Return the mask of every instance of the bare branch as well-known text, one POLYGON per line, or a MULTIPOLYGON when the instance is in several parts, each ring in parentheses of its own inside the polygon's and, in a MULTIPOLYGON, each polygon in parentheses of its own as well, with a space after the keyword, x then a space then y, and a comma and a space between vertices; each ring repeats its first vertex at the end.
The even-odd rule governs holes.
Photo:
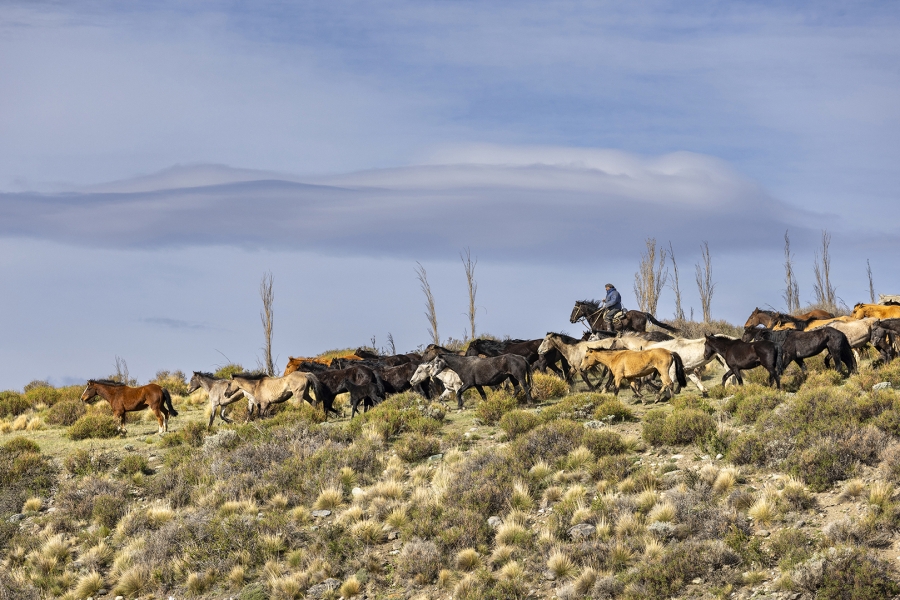
POLYGON ((814 273, 815 277, 814 292, 817 304, 824 309, 830 312, 835 312, 837 308, 836 299, 836 288, 831 284, 830 277, 830 256, 829 249, 831 236, 826 230, 822 230, 822 246, 821 251, 816 251, 814 259, 814 273))
POLYGON ((272 342, 274 318, 273 306, 274 302, 273 280, 273 276, 271 272, 267 272, 262 278, 259 289, 263 307, 260 314, 265 339, 263 349, 264 355, 262 367, 269 376, 275 376, 275 367, 272 356, 272 342))
POLYGON ((711 272, 711 259, 708 244, 705 240, 701 246, 701 258, 702 264, 696 264, 696 281, 700 295, 702 309, 704 322, 711 322, 711 301, 714 291, 715 285, 712 281, 711 272))
POLYGON ((430 334, 434 344, 440 344, 440 339, 438 331, 438 323, 436 314, 435 301, 427 279, 427 273, 424 267, 417 261, 417 266, 416 270, 417 278, 420 283, 420 287, 426 298, 426 310, 425 314, 428 320, 430 327, 430 334))
POLYGON ((867 272, 869 285, 870 301, 874 305, 876 302, 876 297, 874 285, 873 280, 873 276, 869 259, 867 259, 867 272))
POLYGON ((785 261, 784 265, 785 269, 785 283, 786 287, 783 296, 787 306, 787 313, 793 313, 800 309, 799 288, 793 268, 793 256, 790 250, 790 241, 787 229, 784 236, 785 244, 785 261))
POLYGON ((642 252, 638 270, 635 274, 635 280, 633 289, 641 311, 655 314, 661 292, 668 278, 668 270, 664 271, 667 251, 663 248, 657 249, 655 238, 646 238, 646 252, 642 252), (657 251, 660 255, 657 262, 657 251))
POLYGON ((469 303, 468 316, 470 324, 470 339, 475 339, 476 335, 475 317, 477 310, 475 302, 477 289, 477 283, 474 277, 475 267, 477 264, 477 258, 473 261, 471 257, 470 249, 467 247, 459 254, 464 267, 467 281, 469 297, 469 303))
POLYGON ((674 316, 677 321, 685 321, 685 315, 682 306, 679 278, 679 274, 672 244, 670 240, 669 245, 669 257, 671 261, 673 269, 673 277, 670 286, 675 294, 675 314, 674 316))
POLYGON ((387 335, 387 345, 388 353, 391 357, 397 354, 394 339, 390 331, 387 335))

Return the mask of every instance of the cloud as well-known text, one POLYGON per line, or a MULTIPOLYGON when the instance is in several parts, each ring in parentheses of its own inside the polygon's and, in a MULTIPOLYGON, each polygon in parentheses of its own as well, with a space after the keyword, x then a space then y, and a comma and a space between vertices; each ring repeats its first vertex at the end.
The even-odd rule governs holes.
POLYGON ((450 151, 440 159, 460 162, 358 172, 304 183, 264 173, 205 166, 174 170, 176 182, 190 182, 192 187, 170 188, 173 171, 96 189, 135 190, 101 193, 96 191, 64 194, 10 193, 0 195, 0 235, 50 239, 83 246, 106 248, 150 248, 218 245, 311 251, 333 254, 421 258, 453 255, 463 246, 477 247, 482 256, 513 261, 590 262, 600 255, 630 255, 645 236, 693 244, 702 240, 739 252, 775 244, 787 227, 799 238, 827 223, 827 218, 794 208, 769 196, 760 186, 738 174, 725 161, 685 151, 651 158, 619 151, 558 148, 483 146, 450 151))
POLYGON ((210 329, 209 325, 203 323, 193 322, 176 319, 160 317, 143 318, 141 321, 147 324, 159 327, 180 330, 199 330, 210 329))

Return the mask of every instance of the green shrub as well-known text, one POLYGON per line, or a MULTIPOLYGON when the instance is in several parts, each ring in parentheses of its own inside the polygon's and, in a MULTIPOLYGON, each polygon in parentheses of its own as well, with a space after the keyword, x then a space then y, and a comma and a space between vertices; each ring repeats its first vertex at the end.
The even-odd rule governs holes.
POLYGON ((90 515, 93 521, 100 525, 112 529, 126 512, 127 503, 122 498, 106 494, 101 494, 94 497, 90 515))
POLYGON ((846 451, 846 446, 838 439, 830 436, 822 438, 810 447, 793 454, 788 461, 793 474, 803 479, 813 492, 822 492, 828 489, 834 482, 844 479, 853 473, 857 457, 846 451))
POLYGON ((189 422, 180 428, 177 434, 187 445, 194 447, 199 447, 203 445, 207 431, 207 429, 204 423, 195 421, 196 422, 189 422))
POLYGON ((475 411, 475 413, 482 422, 489 425, 494 425, 501 419, 504 414, 516 408, 517 404, 516 398, 503 390, 488 395, 488 399, 479 403, 475 411))
POLYGON ((543 402, 551 399, 565 396, 568 392, 568 384, 556 375, 547 373, 534 372, 532 379, 532 387, 531 391, 532 397, 535 402, 543 402))
POLYGON ((47 413, 46 422, 52 425, 69 426, 73 424, 80 418, 86 414, 86 409, 82 400, 65 400, 53 404, 47 413))
POLYGON ((779 531, 768 540, 769 549, 783 571, 788 571, 798 564, 808 559, 814 550, 813 541, 806 533, 799 529, 786 528, 779 531))
POLYGON ((526 468, 530 468, 534 463, 543 460, 550 462, 566 455, 581 444, 584 436, 585 429, 580 423, 563 419, 556 421, 552 421, 539 426, 527 433, 518 437, 511 445, 509 449, 511 455, 516 457, 523 462, 526 468))
POLYGON ((726 454, 727 459, 731 462, 738 465, 762 465, 765 461, 765 446, 759 435, 753 432, 746 432, 738 435, 729 445, 726 454))
POLYGON ((634 419, 632 411, 616 398, 611 398, 603 401, 594 412, 594 419, 601 420, 605 420, 609 418, 614 421, 630 421, 634 419))
POLYGON ((186 396, 189 388, 184 373, 179 370, 172 372, 165 370, 157 371, 155 378, 150 381, 169 391, 172 396, 186 396))
POLYGON ((408 434, 408 435, 396 445, 396 450, 399 457, 406 462, 415 462, 436 454, 440 452, 440 440, 434 437, 418 433, 408 434))
POLYGON ((747 385, 744 390, 739 390, 728 404, 727 410, 734 413, 737 420, 742 423, 754 423, 763 413, 773 409, 783 401, 784 397, 780 392, 768 387, 747 385))
POLYGON ((602 456, 592 467, 591 472, 591 476, 598 480, 606 480, 614 482, 620 481, 629 476, 633 468, 633 463, 626 456, 620 455, 602 456))
POLYGON ((109 469, 112 465, 112 461, 110 455, 102 452, 93 454, 87 450, 80 448, 76 448, 67 455, 64 461, 64 466, 67 472, 74 475, 85 475, 96 472, 103 472, 109 469))
POLYGON ((804 589, 815 593, 816 599, 831 600, 841 600, 845 598, 851 598, 855 600, 877 600, 891 597, 900 592, 900 584, 894 580, 889 566, 862 548, 853 548, 840 553, 835 557, 825 558, 820 577, 817 573, 810 577, 802 578, 804 589))
POLYGON ((696 441, 702 441, 716 430, 716 424, 712 416, 700 410, 688 408, 672 411, 667 417, 661 409, 650 410, 645 416, 645 422, 643 428, 644 439, 649 443, 656 445, 666 444, 673 445, 683 445, 696 441))
POLYGON ((573 394, 563 398, 557 403, 542 410, 540 415, 544 423, 560 419, 566 419, 573 420, 580 419, 584 420, 594 418, 594 413, 598 405, 609 400, 615 399, 614 395, 590 392, 573 394))
POLYGON ((706 398, 693 394, 687 394, 683 393, 672 398, 670 404, 674 410, 687 409, 694 409, 710 414, 714 414, 715 410, 706 398))
POLYGON ((541 421, 539 417, 531 412, 523 410, 513 410, 503 415, 499 422, 500 428, 506 433, 508 438, 512 440, 538 426, 541 421))
POLYGON ((127 454, 120 460, 118 467, 118 472, 128 475, 132 475, 138 473, 149 474, 153 472, 144 456, 140 454, 127 454))
POLYGON ((4 443, 2 447, 5 452, 17 454, 29 452, 40 453, 40 446, 34 441, 28 438, 21 436, 17 436, 4 443))
POLYGON ((56 389, 48 385, 46 386, 37 386, 25 391, 24 397, 30 406, 36 406, 40 404, 51 406, 55 404, 59 399, 60 395, 56 389))
POLYGON ((429 583, 435 579, 441 566, 441 554, 434 542, 429 540, 413 539, 404 545, 397 558, 397 569, 400 574, 408 578, 418 578, 420 583, 429 583))
POLYGON ((108 438, 115 437, 119 432, 118 428, 119 424, 117 420, 111 416, 99 414, 89 413, 81 417, 72 425, 68 428, 68 436, 73 440, 78 440, 90 438, 108 438))
POLYGON ((25 412, 31 408, 31 404, 23 395, 11 390, 0 392, 0 417, 8 417, 17 416, 25 412))
POLYGON ((590 449, 596 458, 625 453, 626 448, 619 434, 609 431, 601 431, 589 429, 585 429, 581 444, 590 449))

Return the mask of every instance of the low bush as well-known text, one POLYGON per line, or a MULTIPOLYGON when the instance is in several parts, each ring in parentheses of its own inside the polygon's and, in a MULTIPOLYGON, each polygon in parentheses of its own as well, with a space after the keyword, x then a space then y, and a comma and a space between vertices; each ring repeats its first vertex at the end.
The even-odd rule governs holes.
POLYGON ((715 431, 716 427, 715 420, 706 412, 696 409, 687 408, 673 411, 668 415, 661 409, 653 409, 646 414, 643 429, 643 436, 646 441, 654 445, 683 445, 696 441, 701 441, 715 431))
POLYGON ((589 392, 569 395, 553 405, 544 409, 540 414, 543 421, 548 422, 560 419, 576 420, 580 419, 585 420, 593 418, 596 408, 604 402, 615 399, 614 395, 589 392))
POLYGON ((765 453, 765 446, 759 435, 754 432, 746 432, 738 435, 729 445, 726 454, 727 459, 731 462, 738 465, 760 465, 764 464, 766 458, 765 453))
POLYGON ((531 391, 532 397, 535 402, 543 402, 555 398, 559 398, 565 396, 568 392, 568 384, 556 375, 547 373, 534 372, 532 379, 532 387, 531 391))
POLYGON ((489 425, 494 425, 507 413, 515 409, 517 405, 517 401, 515 397, 506 392, 501 390, 490 394, 487 400, 479 403, 475 411, 475 413, 482 422, 489 425))
POLYGON ((540 425, 541 420, 538 416, 531 412, 523 410, 513 410, 503 415, 499 422, 500 428, 506 433, 508 438, 512 440, 540 425))
POLYGON ((30 406, 36 406, 40 404, 47 406, 52 406, 59 400, 60 396, 59 392, 54 388, 48 385, 41 385, 32 388, 25 391, 24 397, 30 406))
POLYGON ((405 544, 397 558, 397 569, 400 574, 408 578, 414 578, 418 584, 430 583, 436 578, 441 567, 441 555, 435 543, 431 541, 424 541, 420 539, 414 539, 405 544))
POLYGON ((91 438, 109 438, 114 437, 119 433, 117 420, 111 416, 92 413, 88 413, 81 417, 68 428, 68 436, 73 440, 79 440, 91 438))
POLYGON ((404 437, 395 447, 398 455, 401 459, 407 462, 415 462, 436 454, 440 452, 440 440, 435 437, 418 433, 412 433, 404 437))
POLYGON ((566 455, 581 444, 584 436, 585 428, 579 423, 565 419, 545 423, 525 434, 518 437, 510 446, 509 452, 524 464, 525 468, 529 468, 540 460, 551 462, 566 455))
POLYGON ((767 386, 755 385, 745 385, 732 396, 725 404, 723 408, 728 412, 733 413, 738 421, 742 423, 754 423, 762 413, 769 411, 783 401, 784 397, 782 393, 767 386))
POLYGON ((619 434, 609 431, 600 431, 589 429, 585 429, 582 440, 582 445, 588 448, 596 458, 621 454, 626 451, 626 447, 619 434))
POLYGON ((605 400, 601 402, 594 412, 594 419, 601 420, 609 419, 613 421, 631 421, 634 417, 632 411, 620 401, 614 397, 605 400))
POLYGON ((29 452, 36 453, 40 453, 40 446, 34 441, 28 438, 21 436, 12 438, 3 444, 2 448, 4 452, 12 454, 19 454, 29 452))
POLYGON ((0 417, 10 417, 17 416, 25 412, 31 408, 30 402, 20 393, 9 390, 0 392, 0 417))
POLYGON ((892 576, 890 567, 861 548, 844 549, 835 556, 830 555, 821 562, 812 560, 798 568, 793 579, 802 589, 815 594, 816 599, 835 600, 850 598, 857 600, 872 600, 888 598, 900 593, 900 585, 892 576))
POLYGON ((64 400, 52 405, 47 414, 46 422, 52 425, 67 426, 71 426, 80 418, 86 414, 86 409, 82 400, 64 400))
POLYGON ((186 396, 189 388, 184 373, 179 370, 172 372, 165 370, 157 371, 155 378, 150 381, 169 391, 172 396, 186 396))
POLYGON ((119 461, 118 470, 121 474, 131 475, 138 473, 149 474, 153 472, 144 456, 140 454, 127 454, 119 461))

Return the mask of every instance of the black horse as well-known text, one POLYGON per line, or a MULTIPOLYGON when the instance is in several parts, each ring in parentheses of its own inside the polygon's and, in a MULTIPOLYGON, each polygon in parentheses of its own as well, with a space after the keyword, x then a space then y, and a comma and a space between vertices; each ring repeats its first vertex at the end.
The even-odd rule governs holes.
POLYGON ((482 356, 486 357, 497 356, 504 354, 513 354, 521 356, 526 359, 531 367, 544 372, 548 369, 567 381, 571 378, 570 366, 564 357, 555 349, 543 355, 537 352, 544 338, 533 340, 516 340, 499 341, 484 339, 474 339, 468 346, 465 356, 482 356))
POLYGON ((763 366, 769 372, 769 386, 774 382, 777 389, 781 389, 780 376, 781 352, 775 344, 764 340, 749 342, 711 335, 705 335, 705 344, 704 359, 710 360, 717 352, 724 360, 728 368, 722 379, 723 386, 730 375, 734 375, 740 385, 743 385, 742 370, 763 366))
POLYGON ((785 368, 792 362, 796 363, 805 374, 807 370, 803 359, 814 356, 824 351, 828 351, 828 356, 834 363, 834 367, 838 372, 842 371, 842 364, 846 364, 849 372, 853 373, 857 371, 856 362, 850 345, 844 333, 831 327, 824 327, 811 331, 784 330, 776 331, 765 329, 758 329, 745 331, 742 341, 765 340, 773 343, 782 351, 782 358, 779 364, 779 375, 783 373, 785 368))
MULTIPOLYGON (((605 310, 600 308, 600 302, 593 300, 577 301, 570 316, 570 322, 575 323, 582 319, 586 321, 592 332, 611 331, 603 317, 605 310)), ((649 313, 635 310, 625 311, 622 319, 612 323, 613 331, 632 331, 645 332, 648 321, 657 326, 671 332, 678 332, 678 329, 659 321, 649 313)))
POLYGON ((350 395, 351 409, 351 419, 356 413, 361 400, 364 408, 376 405, 384 399, 385 393, 384 385, 379 375, 371 369, 361 364, 343 369, 334 369, 318 372, 316 376, 320 385, 317 389, 317 400, 322 402, 325 415, 327 420, 328 413, 340 414, 333 406, 335 395, 347 391, 350 395))
POLYGON ((504 354, 499 356, 486 358, 461 356, 454 354, 443 354, 435 359, 435 372, 448 368, 457 373, 463 384, 457 392, 458 408, 463 409, 462 393, 475 386, 483 400, 487 399, 482 386, 494 386, 499 385, 508 380, 512 382, 515 391, 518 391, 519 385, 524 389, 526 402, 531 403, 531 368, 526 359, 514 354, 504 354))
POLYGON ((897 354, 895 342, 900 341, 900 318, 894 318, 892 319, 882 319, 876 322, 873 326, 870 343, 877 348, 884 363, 890 362, 897 354))

